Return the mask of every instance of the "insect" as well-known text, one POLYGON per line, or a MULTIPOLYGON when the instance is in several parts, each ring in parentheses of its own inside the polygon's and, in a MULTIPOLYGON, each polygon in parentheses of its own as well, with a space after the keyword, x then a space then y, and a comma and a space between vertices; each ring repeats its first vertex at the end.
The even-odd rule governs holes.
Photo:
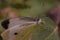
MULTIPOLYGON (((2 33, 2 36, 4 40, 14 40, 15 37, 16 37, 16 35, 18 35, 19 33, 23 28, 27 28, 30 27, 29 25, 33 25, 33 24, 36 25, 37 24, 37 20, 31 18, 27 18, 28 17, 20 18, 19 20, 13 19, 13 21, 11 22, 10 23, 12 23, 10 25, 12 25, 12 27, 9 27, 9 20, 6 20, 2 23, 2 26, 4 26, 3 28, 5 28, 6 29, 6 31, 2 33), (14 20, 16 20, 16 22, 14 22, 14 20), (15 23, 17 23, 16 25, 15 23), (19 21, 20 20, 20 21, 19 21), (18 22, 18 23, 17 22, 18 22), (13 25, 12 24, 13 24, 13 25), (14 25, 14 26, 13 25, 14 25), (8 36, 7 36, 8 35, 8 36)), ((38 20, 40 24, 41 20, 38 20)))

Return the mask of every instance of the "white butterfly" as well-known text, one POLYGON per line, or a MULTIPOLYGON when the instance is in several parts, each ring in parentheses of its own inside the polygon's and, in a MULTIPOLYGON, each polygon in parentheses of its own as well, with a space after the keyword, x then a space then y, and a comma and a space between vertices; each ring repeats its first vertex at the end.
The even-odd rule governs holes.
MULTIPOLYGON (((38 23, 35 21, 21 21, 21 23, 13 26, 14 27, 10 27, 1 34, 1 36, 2 36, 4 40, 14 40, 14 39, 19 32, 24 28, 25 28, 31 27, 27 25, 35 24, 36 25, 38 23), (27 26, 28 26, 29 27, 27 27, 27 26)), ((38 22, 39 23, 41 23, 41 18, 38 22)), ((12 21, 12 23, 13 23, 13 22, 12 21)), ((16 23, 16 22, 15 21, 15 23, 16 23)), ((11 23, 10 24, 11 26, 11 23)))

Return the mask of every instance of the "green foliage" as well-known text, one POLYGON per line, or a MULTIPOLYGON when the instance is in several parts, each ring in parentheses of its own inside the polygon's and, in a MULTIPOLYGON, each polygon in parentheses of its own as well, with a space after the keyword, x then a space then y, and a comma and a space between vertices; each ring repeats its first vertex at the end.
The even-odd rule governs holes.
POLYGON ((4 40, 3 39, 0 35, 0 40, 4 40))
POLYGON ((18 11, 21 13, 17 13, 20 15, 18 16, 30 17, 35 17, 40 16, 41 17, 46 16, 46 13, 56 6, 59 2, 57 1, 59 0, 52 1, 54 0, 28 0, 26 4, 30 6, 30 9, 25 9, 21 11, 22 10, 18 11))
POLYGON ((0 9, 2 9, 8 6, 8 4, 7 0, 2 0, 4 1, 1 1, 0 5, 0 9))
POLYGON ((1 8, 4 8, 8 6, 8 5, 11 6, 11 7, 16 9, 16 12, 18 10, 20 12, 16 13, 20 16, 27 17, 34 17, 41 16, 39 17, 44 16, 45 16, 48 11, 49 11, 56 6, 59 2, 58 0, 28 0, 28 1, 24 3, 24 1, 22 0, 10 0, 12 1, 8 0, 9 1, 5 0, 7 1, 5 2, 1 5, 1 8), (22 11, 22 9, 23 9, 23 10, 22 11))
POLYGON ((11 4, 11 7, 14 8, 19 9, 23 9, 30 8, 30 6, 21 4, 11 4))

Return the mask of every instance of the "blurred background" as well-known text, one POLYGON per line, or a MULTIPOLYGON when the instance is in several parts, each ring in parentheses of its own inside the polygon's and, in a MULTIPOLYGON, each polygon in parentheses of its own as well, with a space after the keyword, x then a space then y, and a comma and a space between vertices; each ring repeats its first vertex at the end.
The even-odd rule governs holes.
MULTIPOLYGON (((51 13, 50 11, 52 10, 53 15, 55 15, 58 14, 59 16, 55 18, 58 18, 56 21, 60 22, 60 19, 59 18, 60 17, 60 13, 58 13, 60 11, 59 7, 60 8, 59 4, 60 5, 60 1, 59 0, 0 0, 0 35, 5 29, 1 26, 1 22, 7 19, 9 19, 9 10, 14 11, 19 17, 32 17, 32 18, 37 18, 40 17, 43 18, 43 17, 47 16, 48 13, 51 13), (54 14, 55 11, 53 11, 53 10, 56 10, 56 13, 54 14), (58 9, 59 11, 57 11, 58 9), (57 8, 55 9, 55 8, 57 8), (58 6, 58 7, 57 7, 58 6)), ((2 40, 2 39, 0 39, 0 40, 2 40)), ((54 19, 55 20, 54 18, 52 20, 54 19)), ((50 15, 50 14, 49 14, 50 15)), ((54 16, 55 17, 55 16, 54 16)), ((48 19, 47 19, 48 20, 48 19)), ((55 21, 54 22, 55 22, 55 21)), ((58 25, 58 24, 57 24, 58 25)), ((1 38, 1 37, 0 37, 1 38)))

